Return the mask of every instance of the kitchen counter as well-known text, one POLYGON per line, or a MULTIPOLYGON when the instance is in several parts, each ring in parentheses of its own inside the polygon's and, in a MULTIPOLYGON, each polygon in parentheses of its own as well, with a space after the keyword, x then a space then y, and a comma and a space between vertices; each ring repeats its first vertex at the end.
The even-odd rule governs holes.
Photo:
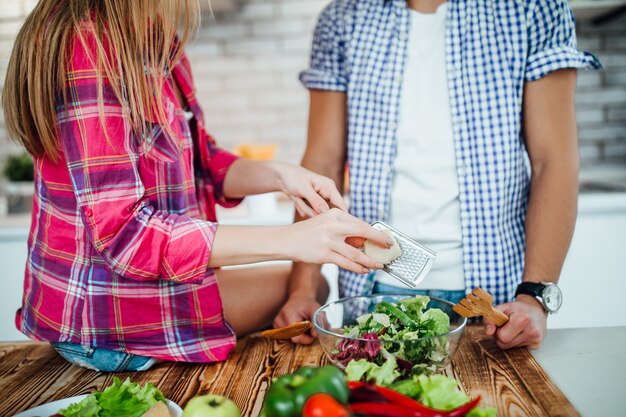
POLYGON ((626 408, 626 326, 620 327, 589 328, 583 329, 554 329, 549 331, 540 349, 532 351, 532 355, 581 414, 586 417, 624 416, 626 408))
MULTIPOLYGON (((303 365, 316 366, 327 362, 320 345, 297 346, 289 342, 270 341, 262 338, 244 338, 239 341, 236 349, 225 362, 210 364, 188 364, 161 362, 148 372, 116 374, 121 378, 129 377, 139 383, 151 382, 161 389, 166 397, 183 406, 193 396, 210 392, 227 396, 237 404, 245 417, 256 417, 260 412, 265 394, 272 378, 295 370, 303 365)), ((506 351, 499 350, 490 338, 484 337, 481 326, 468 326, 452 364, 444 372, 456 378, 471 397, 482 395, 482 406, 495 406, 500 417, 580 416, 577 411, 527 350, 523 348, 506 351)), ((0 416, 6 417, 43 403, 87 393, 110 385, 114 375, 100 373, 70 365, 54 352, 49 344, 34 342, 0 343, 0 416)), ((607 413, 596 414, 584 412, 584 416, 621 415, 608 410, 618 410, 624 399, 616 395, 623 387, 616 378, 610 379, 588 371, 582 372, 572 380, 580 384, 593 387, 594 399, 607 413)), ((566 351, 557 345, 563 340, 555 333, 556 337, 549 339, 541 352, 544 356, 541 360, 549 367, 565 357, 559 353, 566 351), (550 354, 552 344, 555 350, 550 354)), ((570 334, 578 340, 590 339, 588 330, 572 330, 570 334)))

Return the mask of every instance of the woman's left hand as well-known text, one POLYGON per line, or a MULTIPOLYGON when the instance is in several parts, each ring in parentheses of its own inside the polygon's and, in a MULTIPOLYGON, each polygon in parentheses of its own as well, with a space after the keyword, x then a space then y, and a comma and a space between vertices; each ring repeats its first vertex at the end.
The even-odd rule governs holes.
POLYGON ((336 207, 347 212, 347 206, 343 198, 339 192, 334 181, 327 177, 312 172, 299 166, 286 163, 281 163, 275 162, 275 169, 279 176, 279 184, 280 190, 284 192, 294 200, 296 209, 302 217, 311 217, 326 212, 332 207, 336 207))

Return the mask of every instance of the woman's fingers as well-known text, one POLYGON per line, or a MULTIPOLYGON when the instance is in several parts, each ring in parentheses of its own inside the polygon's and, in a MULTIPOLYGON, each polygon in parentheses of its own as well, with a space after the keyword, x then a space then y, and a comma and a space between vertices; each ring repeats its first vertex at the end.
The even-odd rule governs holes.
POLYGON ((361 251, 347 244, 343 243, 338 244, 333 246, 332 249, 333 250, 340 255, 369 269, 382 269, 384 265, 372 258, 366 255, 361 251))
MULTIPOLYGON (((347 213, 339 212, 338 216, 341 224, 341 232, 345 234, 345 236, 353 238, 354 237, 363 238, 385 248, 390 248, 394 243, 392 239, 385 233, 374 228, 366 222, 358 219, 347 213)), ((352 238, 351 243, 359 243, 358 240, 353 240, 352 238)))
POLYGON ((363 274, 371 272, 369 269, 335 252, 333 252, 329 257, 328 262, 332 263, 344 269, 354 272, 358 274, 363 274))
POLYGON ((322 176, 315 176, 312 181, 313 183, 313 187, 317 193, 326 201, 330 203, 330 205, 344 211, 348 211, 347 205, 341 194, 338 190, 334 181, 329 178, 322 176))
POLYGON ((331 209, 329 205, 328 205, 327 201, 318 194, 312 186, 303 196, 316 213, 319 214, 326 212, 331 209))
POLYGON ((387 235, 387 234, 370 226, 364 231, 364 235, 361 236, 364 237, 375 244, 384 248, 389 248, 393 246, 394 242, 391 237, 387 235))
POLYGON ((334 182, 332 180, 328 180, 328 185, 320 189, 320 193, 326 200, 330 201, 331 205, 340 209, 346 212, 348 211, 347 205, 343 197, 337 189, 334 182))
POLYGON ((308 217, 310 218, 315 216, 316 214, 314 210, 300 198, 296 197, 292 197, 293 200, 295 204, 296 210, 297 210, 299 215, 303 217, 308 217))

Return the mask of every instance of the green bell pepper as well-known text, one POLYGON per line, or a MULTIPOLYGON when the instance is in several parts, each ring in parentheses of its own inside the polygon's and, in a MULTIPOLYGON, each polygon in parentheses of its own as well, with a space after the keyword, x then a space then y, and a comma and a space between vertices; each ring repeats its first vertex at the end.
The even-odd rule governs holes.
POLYGON ((349 392, 344 375, 337 367, 329 365, 321 368, 302 367, 293 374, 281 376, 273 381, 267 393, 265 401, 263 415, 267 417, 300 417, 305 403, 308 398, 317 393, 327 393, 343 404, 348 403, 349 392))

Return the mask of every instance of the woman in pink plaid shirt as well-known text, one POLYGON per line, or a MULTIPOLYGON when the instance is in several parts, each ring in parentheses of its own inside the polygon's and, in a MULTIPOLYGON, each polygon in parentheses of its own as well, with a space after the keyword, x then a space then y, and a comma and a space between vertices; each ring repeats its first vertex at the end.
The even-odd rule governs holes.
POLYGON ((361 236, 389 246, 388 237, 349 215, 333 181, 299 167, 277 162, 256 162, 239 159, 218 147, 206 130, 183 47, 199 16, 198 1, 41 0, 28 18, 18 36, 9 65, 3 96, 6 126, 35 158, 35 189, 22 307, 16 315, 17 328, 33 339, 51 341, 60 354, 76 364, 104 371, 147 370, 157 359, 196 362, 223 361, 235 345, 235 337, 269 325, 288 295, 288 269, 216 270, 220 266, 284 259, 310 263, 333 263, 360 273, 383 266, 344 242, 347 236, 361 236), (214 205, 235 206, 243 196, 282 190, 294 199, 298 211, 312 219, 289 226, 272 228, 217 226, 214 205))

